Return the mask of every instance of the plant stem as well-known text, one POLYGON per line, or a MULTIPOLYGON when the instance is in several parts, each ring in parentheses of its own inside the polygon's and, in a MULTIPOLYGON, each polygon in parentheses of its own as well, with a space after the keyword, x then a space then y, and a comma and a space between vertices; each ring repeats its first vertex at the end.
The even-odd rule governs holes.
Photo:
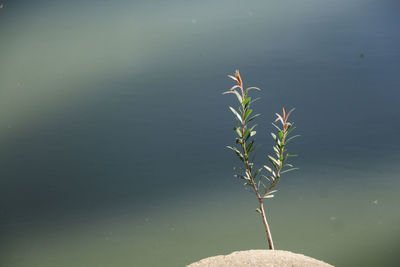
MULTIPOLYGON (((266 218, 265 211, 263 205, 263 197, 268 193, 266 192, 262 197, 260 194, 258 190, 251 172, 251 168, 248 159, 248 154, 246 150, 246 142, 244 134, 246 126, 244 115, 245 111, 245 107, 242 103, 242 119, 241 132, 242 136, 241 140, 241 144, 243 151, 245 162, 246 169, 252 185, 254 191, 259 201, 261 215, 265 229, 267 237, 268 243, 268 247, 270 250, 274 250, 274 244, 272 238, 271 232, 266 218)), ((242 91, 242 99, 245 99, 245 95, 244 95, 242 86, 240 86, 240 87, 242 91)), ((283 149, 282 152, 283 154, 283 149)), ((280 168, 282 167, 281 165, 280 168)))
POLYGON ((268 242, 268 246, 270 250, 274 250, 274 244, 272 238, 271 232, 266 218, 265 211, 263 205, 263 199, 259 199, 259 200, 261 215, 266 232, 268 242))

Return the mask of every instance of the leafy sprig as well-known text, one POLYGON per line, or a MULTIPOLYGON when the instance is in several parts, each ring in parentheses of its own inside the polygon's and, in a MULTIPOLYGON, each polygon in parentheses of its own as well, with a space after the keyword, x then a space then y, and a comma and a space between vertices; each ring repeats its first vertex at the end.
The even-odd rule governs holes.
POLYGON ((289 135, 296 127, 291 123, 287 121, 290 115, 295 109, 291 109, 287 114, 284 108, 282 108, 282 114, 275 113, 277 117, 275 122, 279 121, 282 125, 282 129, 274 123, 271 124, 277 129, 277 134, 272 131, 271 135, 276 144, 273 147, 274 152, 274 156, 268 155, 268 160, 272 167, 264 165, 264 169, 268 171, 269 175, 263 177, 270 182, 268 188, 264 192, 263 198, 270 198, 271 194, 271 189, 275 187, 278 182, 282 174, 298 169, 291 164, 287 163, 288 157, 296 157, 297 155, 287 153, 286 145, 293 139, 300 135, 296 135, 289 137, 289 135))
POLYGON ((269 248, 274 249, 271 233, 267 222, 263 204, 263 199, 272 198, 277 190, 272 190, 277 184, 282 174, 297 169, 291 164, 287 163, 288 158, 295 156, 287 153, 286 145, 298 135, 290 137, 288 136, 295 128, 293 124, 287 120, 294 109, 290 110, 287 114, 283 107, 282 114, 276 113, 277 117, 276 122, 281 122, 281 128, 272 122, 273 126, 277 129, 276 133, 272 132, 271 134, 276 144, 273 146, 274 156, 268 155, 267 158, 271 166, 265 165, 261 168, 255 169, 254 164, 250 159, 250 155, 253 154, 255 147, 255 137, 256 133, 255 129, 257 125, 253 122, 260 114, 253 115, 253 111, 250 105, 259 98, 253 100, 247 95, 250 90, 261 90, 257 87, 249 87, 244 89, 242 79, 237 69, 234 75, 227 75, 237 83, 234 86, 222 94, 234 94, 237 98, 239 104, 237 108, 229 107, 235 117, 236 124, 233 129, 235 133, 236 137, 234 146, 226 146, 232 150, 244 165, 244 168, 237 168, 242 171, 234 176, 245 181, 244 185, 251 188, 257 197, 259 202, 259 208, 256 209, 261 215, 265 227, 269 248), (266 175, 262 174, 263 170, 267 171, 266 175))

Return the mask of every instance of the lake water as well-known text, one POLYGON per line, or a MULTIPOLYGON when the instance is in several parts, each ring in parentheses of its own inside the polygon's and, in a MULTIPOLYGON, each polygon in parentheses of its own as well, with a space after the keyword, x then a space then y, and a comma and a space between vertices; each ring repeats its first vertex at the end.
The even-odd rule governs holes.
POLYGON ((12 267, 53 266, 184 266, 205 257, 249 249, 260 249, 266 246, 262 223, 256 211, 257 201, 233 176, 232 167, 240 163, 224 146, 233 144, 233 118, 227 106, 236 105, 234 96, 220 94, 234 84, 227 76, 239 67, 246 86, 257 86, 263 89, 253 95, 263 98, 253 106, 262 115, 257 122, 257 164, 265 163, 265 155, 271 152, 270 123, 283 105, 287 108, 297 107, 292 116, 300 136, 288 149, 300 156, 292 162, 301 169, 282 178, 275 198, 265 202, 267 214, 276 248, 305 254, 339 266, 400 266, 400 232, 400 165, 399 117, 400 59, 400 5, 395 1, 241 1, 91 1, 20 1, 3 1, 0 17, 0 266, 12 267))

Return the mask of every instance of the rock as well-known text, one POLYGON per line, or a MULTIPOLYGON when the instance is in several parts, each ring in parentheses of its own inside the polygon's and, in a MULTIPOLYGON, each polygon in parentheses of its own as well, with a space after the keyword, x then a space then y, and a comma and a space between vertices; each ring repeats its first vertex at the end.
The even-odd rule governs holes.
POLYGON ((206 258, 186 266, 189 267, 245 267, 249 266, 254 267, 334 267, 331 265, 326 263, 304 255, 280 250, 249 250, 247 251, 238 251, 228 255, 222 255, 206 258))

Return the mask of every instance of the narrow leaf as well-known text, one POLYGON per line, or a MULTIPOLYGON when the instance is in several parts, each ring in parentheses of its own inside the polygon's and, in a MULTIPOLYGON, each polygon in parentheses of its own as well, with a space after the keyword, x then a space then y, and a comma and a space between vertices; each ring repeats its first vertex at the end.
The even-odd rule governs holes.
POLYGON ((235 94, 239 102, 242 103, 242 96, 235 90, 228 90, 230 91, 226 91, 222 93, 225 94, 231 93, 235 94))
POLYGON ((244 106, 252 99, 249 97, 247 97, 243 100, 242 105, 244 106))
POLYGON ((236 81, 237 82, 238 82, 237 78, 231 75, 228 75, 228 77, 236 81))
POLYGON ((235 152, 237 156, 238 156, 240 160, 244 162, 245 160, 244 156, 243 156, 237 148, 229 146, 225 146, 235 152))
POLYGON ((251 149, 254 143, 254 140, 252 141, 248 144, 246 148, 246 152, 249 153, 251 152, 251 149))
POLYGON ((229 106, 230 109, 242 124, 243 124, 243 121, 240 115, 239 114, 234 108, 230 107, 229 106))
POLYGON ((278 160, 271 156, 269 154, 268 157, 275 165, 279 166, 280 164, 278 160))
POLYGON ((287 143, 293 139, 300 136, 301 135, 297 135, 293 136, 287 139, 286 142, 287 143))
POLYGON ((245 180, 251 180, 247 177, 242 175, 236 174, 235 173, 234 177, 245 180))
POLYGON ((260 91, 262 90, 257 87, 250 87, 245 90, 246 92, 246 93, 250 90, 254 90, 252 89, 260 91))
POLYGON ((251 104, 259 100, 260 99, 261 99, 259 96, 258 98, 254 98, 256 99, 250 101, 249 103, 251 104))
POLYGON ((253 178, 255 179, 262 170, 262 168, 260 168, 253 174, 253 178))
POLYGON ((288 170, 281 171, 281 174, 291 171, 299 169, 297 168, 292 168, 290 169, 286 169, 288 170))
POLYGON ((287 134, 289 134, 295 129, 297 128, 295 126, 291 126, 290 129, 287 130, 287 134))
POLYGON ((255 125, 254 125, 249 129, 248 130, 244 136, 245 136, 245 140, 247 141, 250 137, 254 135, 255 134, 251 135, 251 134, 253 130, 257 125, 256 123, 255 125), (246 135, 249 133, 250 133, 250 135, 246 135))
POLYGON ((281 140, 283 139, 283 135, 282 131, 279 131, 278 133, 281 140))
POLYGON ((273 182, 275 179, 273 176, 268 176, 262 175, 262 177, 269 181, 270 183, 272 179, 273 182))
POLYGON ((282 131, 276 124, 272 123, 272 124, 278 131, 282 131))
POLYGON ((276 134, 272 132, 271 133, 272 138, 276 141, 278 140, 276 134))
POLYGON ((249 109, 245 111, 247 112, 244 113, 244 119, 245 121, 250 114, 251 114, 252 110, 253 109, 249 109))
POLYGON ((248 119, 247 123, 248 121, 248 123, 255 119, 257 117, 261 115, 262 114, 257 114, 248 119))
POLYGON ((239 137, 242 137, 242 135, 240 127, 235 127, 234 129, 236 133, 237 133, 239 137))
POLYGON ((296 109, 294 108, 292 108, 288 113, 286 117, 287 119, 289 117, 291 113, 296 109))
POLYGON ((284 123, 284 121, 280 114, 276 113, 277 117, 278 118, 274 121, 277 122, 279 119, 283 125, 284 123))
POLYGON ((271 168, 269 166, 265 165, 263 167, 268 171, 271 173, 273 172, 271 168))

